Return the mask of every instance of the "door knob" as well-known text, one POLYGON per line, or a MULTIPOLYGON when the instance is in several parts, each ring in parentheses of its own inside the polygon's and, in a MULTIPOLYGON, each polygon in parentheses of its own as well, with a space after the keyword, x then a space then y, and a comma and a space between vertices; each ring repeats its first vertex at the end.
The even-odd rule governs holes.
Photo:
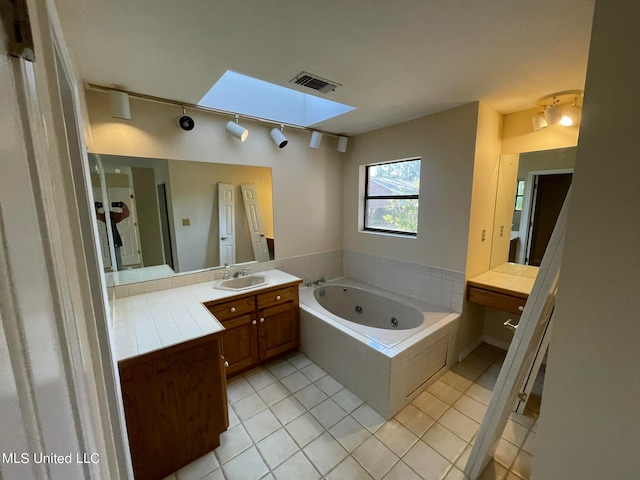
POLYGON ((227 236, 223 236, 222 235, 221 240, 226 240, 229 238, 227 236))

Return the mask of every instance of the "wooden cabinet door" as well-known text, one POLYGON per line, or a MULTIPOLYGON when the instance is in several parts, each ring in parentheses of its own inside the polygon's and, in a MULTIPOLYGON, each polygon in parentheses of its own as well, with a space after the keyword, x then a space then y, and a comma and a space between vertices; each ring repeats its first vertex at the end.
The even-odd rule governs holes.
POLYGON ((297 305, 293 302, 289 302, 284 304, 266 308, 260 311, 259 326, 258 332, 260 349, 260 360, 264 361, 291 349, 295 349, 299 343, 299 331, 297 317, 297 305))
POLYGON ((255 315, 245 315, 223 322, 226 331, 221 332, 223 356, 229 365, 226 370, 228 377, 246 369, 259 362, 257 330, 255 315))

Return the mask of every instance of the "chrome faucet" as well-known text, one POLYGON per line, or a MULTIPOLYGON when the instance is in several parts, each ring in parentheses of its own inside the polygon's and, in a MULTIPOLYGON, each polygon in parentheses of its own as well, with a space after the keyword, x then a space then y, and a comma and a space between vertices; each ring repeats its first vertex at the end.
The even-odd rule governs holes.
POLYGON ((248 275, 248 271, 251 270, 251 267, 243 267, 241 274, 242 276, 246 276, 248 275))
POLYGON ((226 280, 230 278, 229 273, 229 265, 225 263, 224 266, 224 270, 222 278, 224 280, 226 280))
POLYGON ((310 282, 314 285, 320 285, 326 283, 325 277, 324 276, 319 279, 312 282, 310 282))

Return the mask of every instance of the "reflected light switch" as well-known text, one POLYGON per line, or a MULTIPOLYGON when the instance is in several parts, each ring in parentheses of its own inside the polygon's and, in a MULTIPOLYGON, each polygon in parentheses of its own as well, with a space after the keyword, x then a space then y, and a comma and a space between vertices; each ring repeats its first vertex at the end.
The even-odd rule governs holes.
POLYGON ((188 218, 183 218, 182 221, 182 225, 185 226, 190 226, 190 219, 188 218))

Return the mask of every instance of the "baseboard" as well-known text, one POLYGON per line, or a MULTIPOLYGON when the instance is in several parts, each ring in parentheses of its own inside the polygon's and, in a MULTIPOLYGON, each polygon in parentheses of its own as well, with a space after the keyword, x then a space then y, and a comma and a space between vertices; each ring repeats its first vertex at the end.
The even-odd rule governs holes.
POLYGON ((499 340, 492 337, 491 336, 483 335, 481 339, 481 341, 501 349, 505 350, 505 351, 509 349, 510 343, 499 340))

